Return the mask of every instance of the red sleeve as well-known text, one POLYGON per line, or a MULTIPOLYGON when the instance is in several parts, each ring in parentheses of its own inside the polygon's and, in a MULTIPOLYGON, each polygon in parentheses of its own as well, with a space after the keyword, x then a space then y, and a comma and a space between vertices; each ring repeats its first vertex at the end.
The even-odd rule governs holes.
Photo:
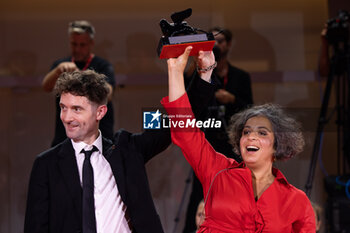
POLYGON ((298 204, 302 209, 299 219, 295 222, 293 224, 293 233, 307 233, 316 232, 315 214, 311 204, 308 198, 305 193, 300 190, 301 195, 300 196, 299 200, 297 202, 298 204))
POLYGON ((161 102, 166 110, 168 114, 169 119, 171 119, 171 135, 173 143, 180 147, 187 161, 189 162, 203 186, 205 194, 209 185, 210 185, 211 179, 217 172, 228 167, 233 164, 237 164, 237 162, 224 156, 223 154, 217 153, 206 139, 203 132, 198 127, 197 129, 196 124, 192 124, 195 119, 186 93, 175 101, 169 102, 168 97, 163 98, 161 102))

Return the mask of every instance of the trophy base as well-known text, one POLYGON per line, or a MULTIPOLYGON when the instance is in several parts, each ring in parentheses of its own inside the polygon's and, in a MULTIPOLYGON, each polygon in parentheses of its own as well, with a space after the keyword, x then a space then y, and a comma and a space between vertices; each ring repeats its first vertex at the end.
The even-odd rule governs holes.
POLYGON ((184 51, 186 47, 191 46, 193 47, 191 51, 190 56, 197 55, 199 51, 212 51, 213 47, 214 47, 215 41, 214 37, 212 33, 208 33, 206 34, 198 34, 181 36, 167 37, 163 37, 160 39, 157 51, 160 59, 165 59, 177 57, 181 55, 184 51))

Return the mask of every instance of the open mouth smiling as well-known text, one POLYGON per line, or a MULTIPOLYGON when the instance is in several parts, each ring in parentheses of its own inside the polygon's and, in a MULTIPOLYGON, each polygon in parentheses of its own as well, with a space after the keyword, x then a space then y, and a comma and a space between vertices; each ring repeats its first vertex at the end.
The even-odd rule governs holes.
POLYGON ((247 146, 246 148, 248 152, 255 152, 259 150, 261 148, 254 146, 247 146))

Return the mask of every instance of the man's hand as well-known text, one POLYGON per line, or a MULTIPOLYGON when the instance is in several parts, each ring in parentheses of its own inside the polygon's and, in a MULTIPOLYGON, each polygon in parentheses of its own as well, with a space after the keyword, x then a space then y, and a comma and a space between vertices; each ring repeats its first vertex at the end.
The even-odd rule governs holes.
POLYGON ((59 64, 56 69, 57 74, 59 75, 64 72, 72 72, 78 70, 78 69, 75 63, 73 62, 63 62, 59 64))
POLYGON ((64 72, 72 72, 78 70, 78 69, 75 64, 76 63, 70 62, 62 62, 54 69, 49 72, 44 78, 42 82, 42 86, 43 88, 46 92, 50 92, 52 91, 59 76, 64 72))
POLYGON ((234 103, 235 101, 235 96, 229 92, 223 89, 218 89, 220 90, 216 91, 215 96, 218 101, 223 104, 225 104, 234 103))
POLYGON ((199 51, 198 57, 196 58, 197 64, 198 67, 202 69, 210 66, 215 63, 215 57, 213 52, 211 51, 199 51))
MULTIPOLYGON (((199 51, 198 57, 196 58, 197 66, 199 69, 203 69, 207 68, 215 63, 215 57, 213 52, 211 51, 199 51)), ((206 81, 209 82, 211 81, 211 75, 213 71, 214 68, 204 72, 199 72, 201 78, 206 81)))

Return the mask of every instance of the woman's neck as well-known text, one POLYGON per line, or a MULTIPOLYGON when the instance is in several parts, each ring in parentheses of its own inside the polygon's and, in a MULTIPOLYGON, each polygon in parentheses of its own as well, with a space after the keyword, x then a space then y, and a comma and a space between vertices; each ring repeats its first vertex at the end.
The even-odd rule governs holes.
POLYGON ((253 180, 258 181, 269 180, 274 179, 274 176, 272 172, 272 163, 271 166, 267 166, 262 168, 250 168, 251 172, 252 172, 252 176, 253 180))
POLYGON ((249 169, 251 170, 252 178, 252 183, 254 194, 255 201, 256 201, 260 198, 263 193, 274 181, 275 177, 272 172, 272 163, 271 166, 267 166, 263 168, 257 169, 249 169))

